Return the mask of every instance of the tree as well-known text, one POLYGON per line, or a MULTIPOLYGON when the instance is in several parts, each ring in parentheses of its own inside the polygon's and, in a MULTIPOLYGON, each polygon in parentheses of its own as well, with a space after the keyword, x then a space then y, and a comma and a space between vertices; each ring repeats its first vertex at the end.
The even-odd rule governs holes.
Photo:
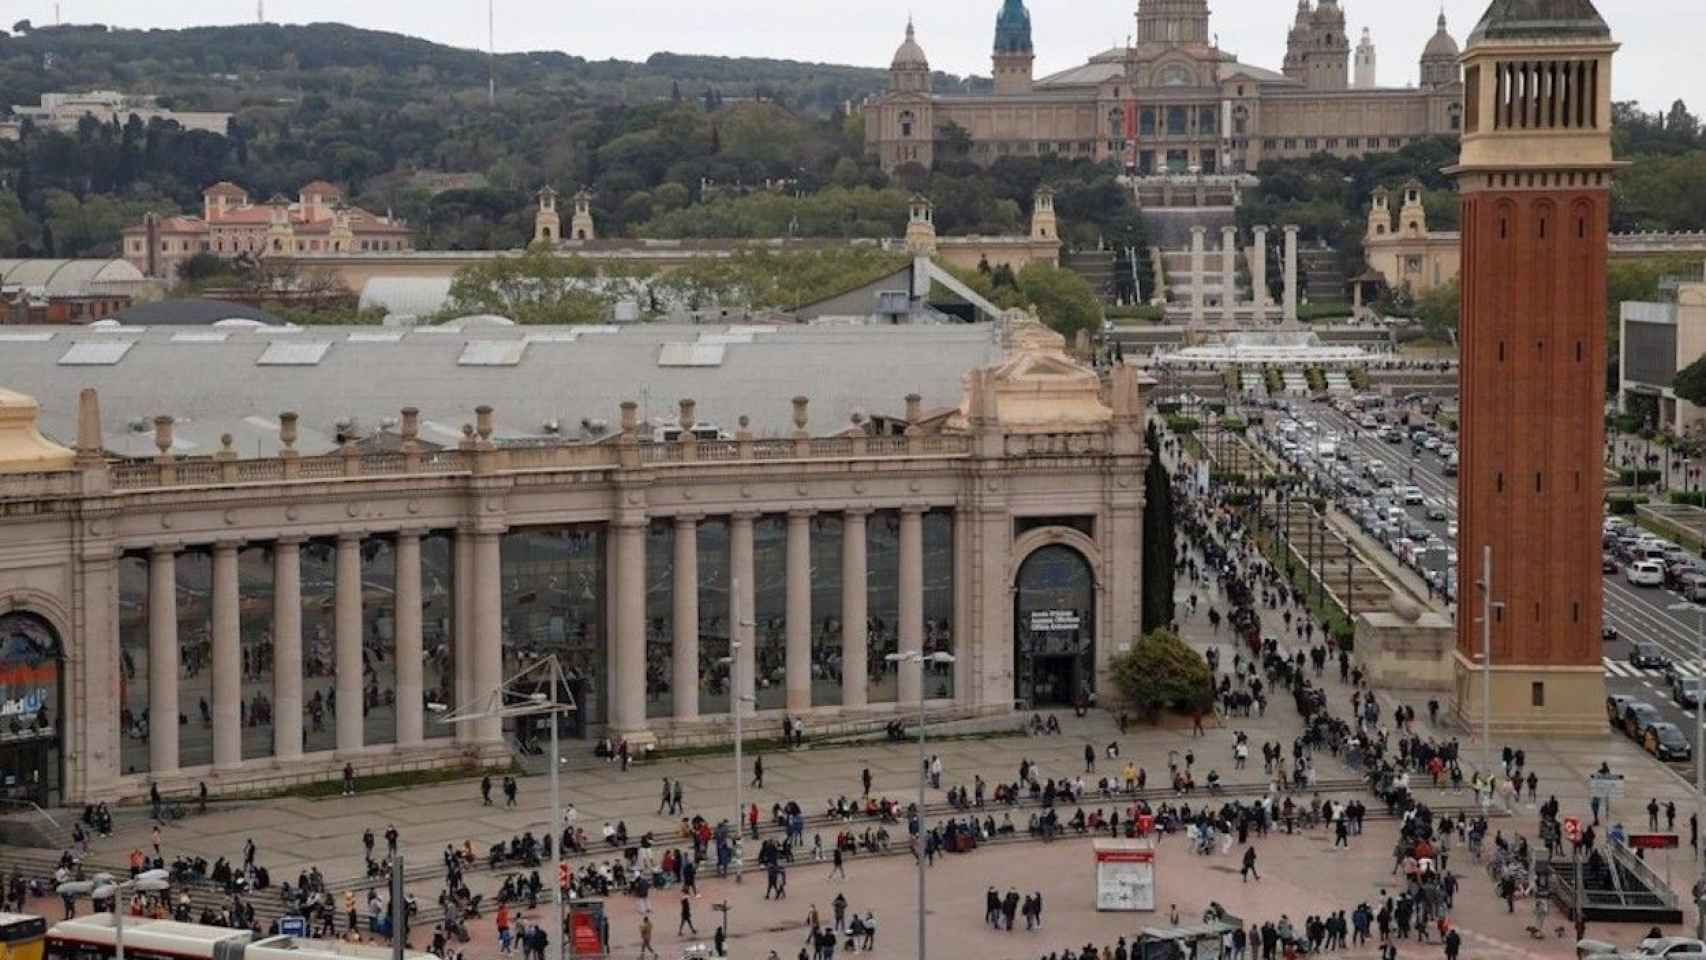
POLYGON ((1114 689, 1122 702, 1146 718, 1156 722, 1165 710, 1194 711, 1211 709, 1213 701, 1213 677, 1206 660, 1169 629, 1155 629, 1138 638, 1133 650, 1115 655, 1111 660, 1110 670, 1114 689))
POLYGON ((1145 441, 1151 460, 1145 472, 1145 502, 1142 523, 1143 548, 1142 557, 1142 629, 1145 633, 1169 627, 1173 621, 1176 563, 1170 476, 1162 461, 1157 425, 1151 421, 1146 431, 1145 441))
POLYGON ((1691 363, 1676 374, 1671 385, 1679 398, 1698 405, 1706 405, 1706 356, 1702 356, 1691 363))
POLYGON ((1458 329, 1461 309, 1461 294, 1459 280, 1453 279, 1450 283, 1435 287, 1422 296, 1416 303, 1416 314, 1429 338, 1441 342, 1452 342, 1458 329))
POLYGON ((1080 330, 1100 331, 1104 317, 1101 304, 1087 282, 1079 274, 1039 261, 1025 265, 1016 276, 1020 292, 1035 309, 1042 322, 1065 337, 1069 344, 1080 330))
POLYGON ((31 20, 26 18, 15 22, 12 26, 12 32, 20 35, 32 32, 33 28, 31 20))
POLYGON ((200 252, 179 263, 177 267, 178 280, 187 283, 192 283, 223 275, 229 275, 232 271, 230 265, 214 253, 200 252))
POLYGON ((543 245, 530 248, 521 256, 504 256, 459 269, 450 288, 450 309, 460 313, 496 314, 523 324, 588 324, 604 321, 615 299, 595 288, 596 267, 581 258, 559 256, 543 245))

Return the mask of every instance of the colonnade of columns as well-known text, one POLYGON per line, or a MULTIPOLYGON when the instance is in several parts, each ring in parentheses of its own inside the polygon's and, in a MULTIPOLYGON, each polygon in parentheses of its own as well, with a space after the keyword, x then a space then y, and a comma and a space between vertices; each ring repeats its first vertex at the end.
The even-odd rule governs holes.
MULTIPOLYGON (((1196 225, 1191 228, 1190 267, 1192 276, 1189 288, 1191 324, 1198 325, 1204 323, 1207 313, 1205 286, 1209 273, 1205 243, 1207 227, 1196 225)), ((1224 325, 1233 326, 1238 303, 1236 267, 1237 231, 1233 225, 1222 226, 1220 263, 1215 271, 1222 279, 1221 321, 1224 325)), ((1254 246, 1250 254, 1253 319, 1258 324, 1265 320, 1267 303, 1267 274, 1268 226, 1254 226, 1254 246)), ((1297 247, 1298 225, 1287 225, 1283 228, 1285 240, 1283 264, 1284 268, 1283 319, 1289 325, 1298 321, 1298 262, 1297 247)))
MULTIPOLYGON (((645 621, 646 519, 616 524, 615 639, 612 662, 616 673, 616 692, 611 718, 614 734, 633 738, 646 732, 646 650, 645 621)), ((674 517, 671 659, 667 673, 672 679, 674 722, 699 720, 700 610, 698 596, 698 527, 705 516, 685 513, 674 517)), ((784 609, 784 682, 786 710, 794 714, 812 709, 812 630, 811 510, 797 509, 786 514, 784 609)), ((867 564, 866 527, 870 509, 836 511, 843 520, 841 562, 841 707, 856 708, 868 705, 867 564)), ((757 662, 753 628, 755 597, 754 524, 761 514, 742 512, 729 515, 730 572, 733 582, 728 620, 734 642, 738 685, 731 708, 752 712, 757 662)), ((923 506, 907 506, 899 511, 898 646, 901 651, 921 651, 924 637, 923 506)), ((898 702, 917 702, 923 687, 922 665, 901 663, 898 670, 898 702)))
MULTIPOLYGON (((482 528, 457 532, 455 548, 458 603, 454 607, 458 705, 479 704, 502 684, 502 531, 482 528)), ((646 729, 646 536, 650 519, 640 515, 611 522, 614 550, 611 668, 615 671, 611 724, 616 735, 642 735, 646 729)), ((179 770, 180 648, 177 600, 177 544, 149 550, 148 668, 149 772, 158 776, 179 770)), ((273 762, 300 759, 304 752, 302 537, 286 537, 269 542, 272 558, 273 762)), ((242 765, 242 659, 238 541, 223 541, 212 545, 212 662, 213 768, 232 771, 242 765)), ((354 756, 364 749, 362 533, 345 533, 335 540, 333 611, 337 756, 354 756)), ((392 613, 396 671, 396 748, 419 747, 425 740, 421 529, 394 534, 395 578, 392 613)), ((672 651, 667 673, 672 679, 674 721, 698 720, 700 643, 698 530, 703 514, 674 516, 672 651)), ((786 709, 797 714, 812 708, 811 510, 792 510, 786 515, 785 654, 786 709)), ((866 527, 870 509, 842 510, 841 675, 843 708, 868 704, 867 567, 866 527)), ((752 711, 757 647, 752 630, 755 593, 754 524, 761 514, 743 511, 729 516, 730 571, 739 588, 731 594, 730 626, 737 649, 739 686, 733 708, 752 711)), ((898 648, 920 652, 924 641, 923 505, 899 510, 898 648)), ((923 689, 922 665, 902 662, 898 672, 898 702, 917 702, 923 689)), ((459 734, 465 742, 488 743, 502 739, 500 719, 472 720, 459 734)))
MULTIPOLYGON (((169 774, 180 769, 180 651, 176 544, 150 548, 148 568, 148 755, 151 775, 169 774)), ((303 663, 301 537, 284 537, 268 542, 272 558, 272 757, 281 762, 303 756, 303 663)), ((221 541, 212 545, 211 686, 213 768, 228 771, 242 765, 243 654, 240 631, 239 541, 221 541)), ((334 572, 334 649, 337 753, 350 755, 364 748, 362 534, 348 533, 337 537, 334 572)), ((396 568, 393 604, 396 681, 396 744, 402 748, 418 746, 425 740, 422 616, 421 530, 395 533, 396 568)), ((488 604, 475 597, 476 621, 484 625, 487 637, 498 635, 497 534, 474 535, 492 569, 488 604)), ((495 688, 499 644, 476 645, 475 661, 495 688)), ((475 738, 497 738, 496 721, 475 732, 475 738)))

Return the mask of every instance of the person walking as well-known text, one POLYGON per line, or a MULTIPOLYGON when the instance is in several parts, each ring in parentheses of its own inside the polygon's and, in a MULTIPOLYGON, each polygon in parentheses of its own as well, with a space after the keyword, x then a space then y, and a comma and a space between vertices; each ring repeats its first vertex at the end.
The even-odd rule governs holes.
POLYGON ((761 755, 755 757, 753 765, 753 777, 750 786, 757 788, 763 788, 763 781, 764 767, 761 755))
POLYGON ((676 815, 680 815, 684 810, 684 790, 681 779, 678 778, 673 782, 671 802, 676 815))
POLYGON ((693 923, 692 910, 692 898, 684 893, 680 903, 680 917, 677 935, 680 936, 683 928, 691 931, 697 937, 697 930, 693 923))
POLYGON ((832 867, 828 878, 833 879, 838 873, 843 880, 847 880, 847 876, 844 866, 844 858, 843 851, 838 843, 834 848, 832 854, 832 867))
POLYGON ((481 781, 480 788, 483 806, 491 806, 492 780, 489 774, 484 776, 481 781))
POLYGON ((864 767, 861 773, 862 793, 862 797, 869 797, 872 785, 873 778, 869 767, 864 767))
POLYGON ((1085 773, 1093 773, 1095 769, 1095 752, 1093 746, 1087 743, 1084 747, 1085 773))
POLYGON ((1649 829, 1655 833, 1659 828, 1658 819, 1659 818, 1660 806, 1655 798, 1651 798, 1646 808, 1648 813, 1649 821, 1649 829))
POLYGON ((672 795, 670 779, 667 776, 662 778, 662 783, 660 801, 660 805, 657 812, 660 815, 664 814, 666 811, 673 815, 675 811, 672 805, 672 795))
POLYGON ((1253 846, 1247 847, 1242 860, 1241 881, 1247 883, 1250 876, 1254 875, 1257 882, 1261 879, 1256 869, 1257 854, 1253 846))
POLYGON ((1444 953, 1446 960, 1458 960, 1462 939, 1459 933, 1455 928, 1451 928, 1445 936, 1443 941, 1444 953))
POLYGON ((658 958, 658 954, 652 944, 653 930, 652 920, 649 915, 644 915, 641 920, 640 927, 641 942, 639 956, 644 958, 648 953, 654 958, 658 958))
POLYGON ((343 795, 348 796, 353 796, 356 792, 354 768, 352 764, 346 763, 343 769, 343 795))

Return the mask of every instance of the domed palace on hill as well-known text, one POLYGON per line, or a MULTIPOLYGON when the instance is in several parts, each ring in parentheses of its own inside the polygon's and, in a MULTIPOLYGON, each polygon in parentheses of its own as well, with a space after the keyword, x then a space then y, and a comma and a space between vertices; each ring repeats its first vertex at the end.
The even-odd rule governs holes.
POLYGON ((1356 47, 1353 78, 1351 39, 1339 0, 1300 0, 1287 36, 1287 52, 1280 72, 1247 64, 1217 45, 1206 0, 1138 0, 1135 41, 1097 54, 1080 66, 1034 80, 1031 16, 1021 0, 1003 0, 997 18, 992 58, 994 93, 974 95, 932 93, 929 62, 911 21, 892 62, 889 90, 866 109, 866 144, 888 170, 909 163, 929 165, 967 147, 952 129, 957 125, 971 136, 966 158, 985 165, 1005 156, 1053 155, 1102 161, 1117 158, 1134 174, 1252 172, 1263 159, 1309 156, 1320 151, 1342 156, 1395 149, 1426 136, 1456 134, 1461 127, 1462 93, 1457 46, 1440 14, 1437 31, 1421 52, 1419 76, 1398 87, 1377 86, 1375 44, 1365 28, 1356 47))

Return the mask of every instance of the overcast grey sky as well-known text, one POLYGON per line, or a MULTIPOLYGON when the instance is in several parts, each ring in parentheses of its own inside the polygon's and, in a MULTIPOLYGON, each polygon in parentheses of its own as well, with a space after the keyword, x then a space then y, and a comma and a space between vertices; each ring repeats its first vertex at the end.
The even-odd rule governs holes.
MULTIPOLYGON (((497 0, 496 46, 500 51, 551 48, 594 59, 642 59, 655 51, 775 57, 884 67, 901 39, 908 12, 915 17, 920 41, 937 70, 988 75, 994 18, 1001 0, 654 0, 497 0)), ((1614 98, 1640 100, 1650 109, 1664 108, 1680 97, 1698 113, 1706 110, 1706 72, 1701 45, 1706 34, 1706 7, 1701 0, 1596 0, 1623 48, 1617 61, 1614 98)), ((466 46, 485 46, 487 0, 264 0, 269 21, 301 23, 334 20, 466 46)), ((1030 0, 1038 76, 1081 63, 1089 54, 1123 43, 1132 30, 1136 0, 1030 0)), ((1434 29, 1439 0, 1343 0, 1353 37, 1370 27, 1379 55, 1379 81, 1385 86, 1415 82, 1419 53, 1434 29)), ((66 22, 99 22, 128 27, 162 27, 254 21, 256 0, 149 0, 60 0, 66 22)), ((1291 0, 1211 0, 1212 26, 1223 47, 1249 63, 1278 69, 1295 6, 1291 0)), ((1450 28, 1461 44, 1488 0, 1444 0, 1450 28)), ((52 23, 54 0, 10 0, 7 11, 52 23)))

